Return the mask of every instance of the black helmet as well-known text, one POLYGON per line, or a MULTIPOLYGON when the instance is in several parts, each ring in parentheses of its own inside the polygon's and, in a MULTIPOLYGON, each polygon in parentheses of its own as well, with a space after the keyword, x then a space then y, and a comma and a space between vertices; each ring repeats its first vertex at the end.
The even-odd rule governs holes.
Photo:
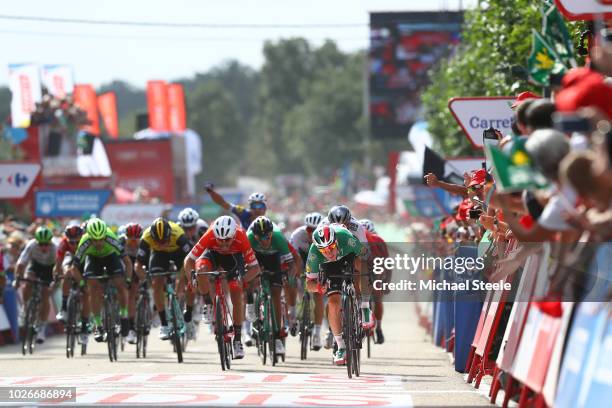
POLYGON ((258 216, 253 222, 251 228, 254 235, 261 237, 270 234, 273 230, 273 225, 272 221, 268 218, 264 216, 258 216))
POLYGON ((158 242, 163 242, 167 241, 170 237, 171 233, 171 226, 167 220, 160 217, 160 218, 155 219, 151 225, 150 229, 151 235, 154 240, 158 242))
POLYGON ((336 205, 331 208, 328 214, 329 221, 333 223, 346 224, 350 221, 351 217, 351 213, 348 207, 344 205, 336 205))

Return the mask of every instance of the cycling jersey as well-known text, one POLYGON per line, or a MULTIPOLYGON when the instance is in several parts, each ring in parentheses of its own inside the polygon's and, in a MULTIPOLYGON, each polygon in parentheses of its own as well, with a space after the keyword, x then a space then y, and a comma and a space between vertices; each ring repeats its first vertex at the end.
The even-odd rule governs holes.
MULTIPOLYGON (((330 224, 330 228, 333 228, 335 233, 338 250, 337 258, 341 258, 353 252, 357 257, 362 253, 363 247, 361 243, 350 231, 340 224, 330 224)), ((321 265, 329 261, 327 259, 319 250, 314 243, 312 244, 309 250, 306 266, 306 275, 308 279, 317 279, 319 274, 321 265)))
POLYGON ((111 229, 107 227, 106 234, 103 247, 100 250, 96 249, 89 234, 85 233, 81 239, 77 248, 74 262, 77 264, 82 264, 85 260, 86 256, 97 258, 102 258, 113 254, 122 257, 124 256, 124 250, 116 235, 111 229))
POLYGON ((242 254, 245 263, 249 266, 257 265, 257 261, 255 255, 248 238, 244 230, 240 228, 237 228, 235 236, 229 249, 224 250, 219 246, 215 237, 213 229, 210 229, 205 233, 191 250, 188 255, 191 259, 196 260, 204 254, 205 250, 209 249, 220 254, 242 254))
POLYGON ((242 226, 245 230, 249 228, 251 221, 252 214, 250 210, 245 207, 241 205, 230 204, 230 211, 238 217, 242 226))
POLYGON ((254 234, 250 228, 247 234, 251 246, 255 252, 267 255, 279 254, 282 262, 289 262, 294 259, 289 250, 287 240, 279 228, 275 225, 272 234, 271 244, 268 248, 264 248, 261 244, 255 237, 254 234))
MULTIPOLYGON (((358 220, 352 216, 349 222, 345 227, 347 229, 364 245, 363 248, 364 250, 367 249, 365 246, 368 242, 366 235, 366 230, 364 226, 360 224, 358 220)), ((328 219, 325 219, 321 222, 324 224, 331 224, 328 219)))
POLYGON ((122 234, 119 238, 119 242, 120 242, 124 249, 125 254, 129 256, 132 260, 133 261, 135 261, 138 254, 139 249, 139 245, 128 245, 128 241, 127 236, 123 235, 122 234))
POLYGON ((169 224, 171 228, 171 235, 168 243, 162 244, 154 240, 151 233, 151 226, 147 227, 143 233, 140 245, 140 248, 145 251, 152 250, 155 252, 175 252, 182 249, 186 253, 190 251, 189 243, 183 229, 177 224, 170 221, 169 224))
POLYGON ((67 253, 75 254, 77 248, 78 242, 77 245, 71 244, 69 240, 65 237, 64 236, 57 247, 56 258, 59 263, 62 263, 67 253))
POLYGON ((19 264, 27 264, 31 261, 43 266, 55 265, 57 252, 57 246, 51 242, 43 249, 35 239, 30 239, 27 243, 20 255, 17 262, 19 264))
POLYGON ((293 231, 290 237, 290 243, 302 253, 307 254, 309 250, 311 243, 311 239, 308 234, 306 226, 302 226, 293 231))
POLYGON ((368 241, 368 245, 370 253, 370 259, 372 260, 375 258, 385 258, 389 256, 388 249, 386 243, 382 237, 375 233, 370 232, 366 230, 366 236, 368 241))

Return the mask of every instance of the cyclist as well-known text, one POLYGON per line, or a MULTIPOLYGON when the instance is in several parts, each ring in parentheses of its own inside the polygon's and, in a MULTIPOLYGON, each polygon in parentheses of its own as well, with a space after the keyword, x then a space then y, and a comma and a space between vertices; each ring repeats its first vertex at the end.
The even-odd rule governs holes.
MULTIPOLYGON (((95 276, 103 276, 105 267, 108 275, 117 289, 120 308, 121 336, 125 337, 129 334, 128 311, 128 295, 126 281, 130 283, 132 275, 132 264, 130 258, 125 254, 124 249, 118 238, 107 225, 104 221, 98 218, 92 218, 87 221, 86 233, 82 236, 73 259, 73 265, 77 266, 72 270, 76 280, 86 279, 95 276)), ((98 342, 104 341, 104 332, 102 324, 101 314, 103 293, 101 284, 96 280, 87 280, 87 288, 89 292, 90 307, 93 314, 95 327, 94 332, 94 339, 98 342)))
MULTIPOLYGON (((313 233, 313 243, 309 251, 306 268, 307 288, 310 292, 325 291, 328 299, 328 320, 338 348, 333 357, 334 364, 341 365, 346 364, 346 348, 342 335, 342 316, 340 291, 342 287, 342 279, 336 278, 327 278, 327 282, 322 285, 318 283, 320 270, 323 264, 335 261, 350 254, 354 254, 354 265, 355 273, 361 273, 362 267, 359 257, 363 250, 363 245, 353 235, 350 231, 343 226, 335 223, 329 224, 321 223, 313 233)), ((358 293, 360 289, 359 279, 355 279, 355 287, 358 293)))
MULTIPOLYGON (((260 274, 260 268, 246 233, 231 216, 221 216, 214 221, 211 227, 201 238, 185 259, 184 266, 185 274, 189 282, 191 272, 196 268, 200 272, 215 271, 221 269, 227 272, 226 276, 233 306, 233 331, 235 336, 233 344, 234 352, 234 358, 239 359, 244 358, 244 350, 241 340, 241 331, 244 318, 243 300, 244 296, 242 284, 240 280, 243 275, 246 283, 255 279, 260 274), (243 273, 246 265, 247 269, 246 273, 243 273)), ((198 290, 204 297, 205 301, 211 301, 209 280, 204 276, 198 276, 198 290)))
MULTIPOLYGON (((180 225, 162 218, 156 218, 151 225, 144 230, 138 252, 136 270, 142 273, 146 266, 148 273, 152 279, 154 303, 161 322, 159 336, 160 340, 168 340, 170 331, 165 310, 165 294, 166 276, 155 276, 160 273, 168 272, 170 268, 170 261, 174 262, 176 267, 180 268, 185 257, 191 249, 188 239, 180 225)), ((191 322, 191 307, 187 306, 185 313, 185 319, 188 337, 193 337, 193 328, 191 322)))
MULTIPOLYGON (((29 240, 20 255, 17 261, 15 274, 16 278, 14 286, 19 287, 19 280, 23 277, 25 271, 27 279, 32 279, 36 278, 44 282, 41 293, 41 300, 39 317, 42 325, 38 327, 36 342, 41 345, 46 339, 46 323, 49 312, 49 299, 50 293, 49 286, 53 279, 53 271, 56 261, 57 251, 57 247, 52 241, 53 235, 50 229, 45 226, 39 226, 35 231, 34 238, 29 240)), ((27 281, 23 293, 24 307, 32 295, 33 284, 27 281)))
MULTIPOLYGON (((343 205, 336 205, 331 208, 328 214, 327 220, 324 220, 323 223, 337 223, 342 225, 347 229, 361 242, 362 252, 360 255, 362 262, 366 263, 368 256, 368 242, 365 231, 365 227, 360 224, 356 218, 352 216, 349 208, 343 205)), ((373 322, 370 307, 370 294, 372 290, 369 277, 365 274, 361 276, 361 308, 363 316, 363 326, 365 330, 370 330, 373 326, 373 322)), ((366 270, 365 265, 361 269, 366 270)))
POLYGON ((200 218, 200 219, 197 220, 196 224, 197 228, 196 233, 196 238, 197 236, 196 242, 205 234, 209 227, 209 224, 204 220, 200 218))
MULTIPOLYGON (((121 227, 118 231, 120 231, 119 240, 124 249, 126 254, 130 259, 133 265, 135 265, 143 229, 141 225, 137 223, 130 223, 121 227)), ((129 332, 126 341, 131 344, 136 344, 137 339, 136 337, 135 324, 136 302, 138 295, 139 282, 144 282, 145 275, 135 269, 133 279, 128 290, 128 310, 129 332)))
MULTIPOLYGON (((62 298, 60 311, 56 316, 57 320, 64 322, 66 318, 66 313, 67 303, 70 287, 74 279, 73 272, 73 258, 80 240, 83 234, 83 230, 79 224, 70 222, 66 227, 64 231, 64 236, 58 246, 54 271, 54 276, 61 276, 63 273, 64 279, 62 289, 62 298)), ((89 315, 90 313, 88 291, 84 290, 82 296, 81 321, 81 327, 80 342, 87 345, 89 330, 89 315)))
MULTIPOLYGON (((304 219, 304 225, 299 227, 291 234, 290 243, 298 250, 302 260, 304 268, 312 241, 312 234, 317 227, 321 223, 323 216, 317 212, 307 213, 304 219)), ((320 350, 322 344, 320 335, 324 312, 324 307, 323 296, 319 293, 315 292, 313 295, 315 305, 314 310, 314 329, 312 343, 314 351, 320 350)))
MULTIPOLYGON (((275 314, 276 326, 279 330, 274 333, 276 354, 286 354, 282 340, 286 335, 284 328, 281 328, 282 324, 281 293, 283 289, 283 281, 284 275, 282 267, 284 263, 288 268, 287 276, 295 277, 295 271, 293 257, 288 247, 288 241, 278 227, 274 225, 270 219, 264 216, 260 216, 255 219, 251 225, 247 233, 250 242, 255 254, 260 267, 274 273, 270 278, 271 291, 275 314)), ((289 322, 292 326, 295 322, 295 302, 293 308, 293 322, 289 322)))
POLYGON ((64 230, 64 234, 58 246, 55 266, 54 271, 54 276, 60 276, 64 275, 65 277, 62 287, 62 298, 60 311, 56 315, 56 320, 63 322, 66 317, 67 300, 68 298, 71 282, 70 278, 71 276, 70 271, 66 269, 67 266, 71 266, 73 254, 76 252, 76 248, 83 234, 83 231, 79 224, 77 224, 70 222, 64 230))
POLYGON ((249 205, 249 209, 248 209, 241 205, 229 203, 218 193, 213 188, 210 184, 206 186, 206 190, 216 204, 236 215, 239 219, 243 229, 247 230, 256 217, 265 215, 267 207, 266 204, 266 196, 262 193, 256 192, 251 194, 248 199, 249 205))
MULTIPOLYGON (((366 235, 369 244, 370 256, 368 262, 368 266, 371 266, 374 258, 387 258, 389 255, 388 249, 386 243, 382 237, 376 233, 375 226, 371 220, 367 219, 362 219, 358 222, 366 228, 366 235)), ((373 295, 374 313, 376 329, 375 331, 377 344, 384 344, 384 336, 382 330, 383 306, 382 298, 385 292, 373 289, 373 295)), ((376 276, 372 275, 371 278, 372 283, 375 279, 379 279, 385 282, 390 282, 391 270, 385 270, 384 273, 376 276)))

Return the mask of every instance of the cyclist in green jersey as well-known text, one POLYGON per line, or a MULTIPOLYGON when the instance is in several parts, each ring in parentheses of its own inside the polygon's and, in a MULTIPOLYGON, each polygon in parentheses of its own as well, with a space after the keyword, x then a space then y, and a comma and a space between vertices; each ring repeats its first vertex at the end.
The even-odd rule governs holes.
POLYGON ((283 276, 284 278, 283 266, 288 266, 288 276, 295 276, 295 268, 293 256, 289 249, 287 240, 278 227, 274 225, 270 219, 264 216, 259 216, 253 222, 249 228, 247 235, 254 251, 261 269, 273 272, 270 281, 275 317, 279 331, 274 333, 275 339, 276 354, 284 354, 285 350, 281 339, 287 335, 282 325, 281 312, 281 294, 283 287, 283 276))
MULTIPOLYGON (((94 218, 87 221, 86 233, 82 237, 77 248, 73 263, 76 267, 72 270, 77 280, 93 276, 100 276, 104 274, 104 268, 106 268, 106 274, 111 277, 114 284, 118 291, 118 299, 120 304, 121 334, 125 338, 129 333, 128 310, 128 296, 126 280, 129 285, 132 275, 132 263, 130 257, 124 253, 124 249, 118 238, 102 219, 94 218), (124 277, 124 264, 126 273, 124 277)), ((101 316, 102 300, 102 286, 98 280, 89 280, 87 284, 90 295, 90 302, 95 324, 94 339, 101 343, 104 339, 101 316)))
MULTIPOLYGON (((328 321, 338 347, 337 352, 333 355, 334 364, 341 365, 346 363, 346 347, 342 336, 341 291, 343 280, 339 278, 328 278, 326 283, 319 285, 319 274, 324 263, 333 262, 350 254, 354 254, 354 272, 360 275, 362 268, 361 260, 359 256, 362 252, 362 244, 350 231, 340 224, 320 224, 313 233, 313 243, 309 250, 306 267, 307 289, 311 292, 324 292, 328 299, 328 321)), ((360 279, 353 279, 358 294, 360 291, 360 279)))

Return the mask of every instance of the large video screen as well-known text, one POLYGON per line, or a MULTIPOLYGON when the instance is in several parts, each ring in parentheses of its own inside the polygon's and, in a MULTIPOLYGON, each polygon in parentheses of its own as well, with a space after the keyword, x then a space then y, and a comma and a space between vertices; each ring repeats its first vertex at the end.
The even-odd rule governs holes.
POLYGON ((449 57, 459 43, 461 26, 463 19, 463 12, 403 12, 399 13, 370 13, 369 91, 369 107, 372 138, 406 137, 412 124, 422 117, 420 95, 428 83, 428 74, 430 69, 440 59, 449 57))

